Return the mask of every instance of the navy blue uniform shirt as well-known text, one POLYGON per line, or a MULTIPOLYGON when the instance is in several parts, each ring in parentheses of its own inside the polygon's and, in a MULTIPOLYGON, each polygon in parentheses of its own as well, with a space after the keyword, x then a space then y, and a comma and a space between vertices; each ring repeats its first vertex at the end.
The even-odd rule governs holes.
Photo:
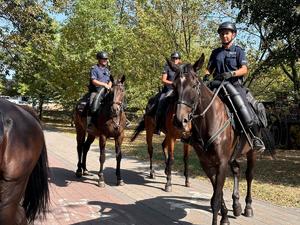
MULTIPOLYGON (((208 67, 207 67, 210 72, 213 72, 213 76, 224 73, 225 72, 229 72, 234 71, 242 67, 242 65, 247 65, 247 61, 244 50, 240 47, 233 44, 230 48, 226 49, 222 47, 213 50, 208 63, 208 67)), ((242 79, 242 77, 234 77, 229 80, 233 83, 237 81, 239 80, 237 79, 242 79)))
MULTIPOLYGON (((171 70, 168 64, 166 63, 163 68, 162 74, 167 74, 167 80, 169 81, 173 81, 175 77, 175 72, 171 70)), ((173 89, 173 88, 172 84, 164 84, 164 88, 163 88, 162 92, 165 93, 172 89, 173 89)))
POLYGON ((101 82, 108 83, 110 80, 110 72, 108 68, 106 67, 100 67, 100 66, 96 64, 91 68, 90 77, 90 86, 89 84, 90 91, 97 91, 94 89, 96 89, 95 85, 92 84, 92 80, 94 80, 94 79, 101 82))

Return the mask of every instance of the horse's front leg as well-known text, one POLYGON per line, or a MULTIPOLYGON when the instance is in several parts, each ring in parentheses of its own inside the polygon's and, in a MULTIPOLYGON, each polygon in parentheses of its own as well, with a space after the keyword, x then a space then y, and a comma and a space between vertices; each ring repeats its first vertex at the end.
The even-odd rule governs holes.
POLYGON ((77 127, 76 126, 76 130, 77 150, 78 158, 77 169, 75 174, 78 178, 82 176, 82 159, 83 149, 85 138, 85 131, 77 127))
POLYGON ((184 144, 184 171, 185 181, 185 185, 186 187, 190 187, 191 185, 189 181, 189 171, 188 167, 189 155, 189 146, 188 144, 184 144))
POLYGON ((106 137, 103 135, 102 134, 99 138, 100 157, 99 159, 100 163, 100 169, 98 173, 99 178, 98 185, 100 187, 105 187, 105 184, 103 170, 105 159, 105 153, 106 137))
POLYGON ((247 154, 247 167, 246 171, 247 189, 246 204, 245 210, 244 211, 244 215, 247 217, 251 217, 253 216, 252 201, 251 190, 252 182, 254 174, 254 167, 256 159, 256 153, 252 150, 250 150, 247 154))
POLYGON ((235 159, 234 161, 230 163, 232 174, 233 172, 234 182, 234 187, 232 196, 233 202, 233 206, 232 204, 233 209, 233 213, 236 217, 241 215, 242 210, 241 205, 239 201, 240 196, 239 195, 239 185, 240 171, 240 167, 237 161, 235 159))
POLYGON ((167 136, 166 139, 167 144, 168 148, 168 158, 166 168, 167 182, 165 186, 165 190, 166 192, 170 192, 172 191, 171 174, 172 170, 172 166, 174 162, 174 151, 175 139, 171 138, 167 136))
POLYGON ((227 209, 224 202, 223 197, 223 187, 224 185, 227 168, 227 161, 222 161, 218 167, 215 181, 214 190, 213 196, 211 200, 211 206, 213 213, 213 218, 212 223, 213 225, 217 225, 218 223, 217 219, 219 210, 221 209, 222 218, 221 221, 221 225, 225 225, 229 224, 229 222, 227 214, 227 209))
POLYGON ((89 134, 88 135, 87 140, 85 142, 83 146, 82 161, 82 165, 83 175, 89 175, 89 171, 87 169, 86 164, 86 160, 87 154, 89 150, 91 145, 95 139, 95 136, 93 136, 89 134))
POLYGON ((116 158, 117 164, 116 171, 117 181, 117 185, 120 186, 124 185, 124 183, 121 177, 121 170, 120 170, 122 155, 121 147, 124 137, 124 132, 123 132, 116 138, 115 139, 115 146, 116 158))
POLYGON ((154 128, 150 129, 152 128, 146 128, 146 136, 147 148, 149 157, 150 165, 150 178, 153 179, 155 178, 155 172, 153 168, 153 148, 152 141, 154 128))

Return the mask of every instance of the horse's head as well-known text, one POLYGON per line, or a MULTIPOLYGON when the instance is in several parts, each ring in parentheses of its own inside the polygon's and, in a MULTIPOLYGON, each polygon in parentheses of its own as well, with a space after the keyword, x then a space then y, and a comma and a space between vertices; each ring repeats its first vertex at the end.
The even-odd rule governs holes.
POLYGON ((194 65, 188 64, 176 65, 167 59, 167 61, 170 67, 175 73, 175 78, 173 83, 175 92, 178 96, 177 108, 176 109, 176 114, 174 118, 174 124, 176 127, 184 132, 189 132, 191 129, 191 122, 193 114, 196 109, 198 102, 200 81, 199 80, 196 72, 203 66, 204 60, 204 54, 202 54, 200 58, 196 61, 194 65))
POLYGON ((115 82, 112 78, 112 83, 113 83, 112 87, 111 92, 113 96, 111 108, 111 112, 113 117, 118 117, 122 110, 124 106, 125 88, 124 84, 125 80, 125 75, 124 75, 120 78, 122 79, 117 79, 115 82))

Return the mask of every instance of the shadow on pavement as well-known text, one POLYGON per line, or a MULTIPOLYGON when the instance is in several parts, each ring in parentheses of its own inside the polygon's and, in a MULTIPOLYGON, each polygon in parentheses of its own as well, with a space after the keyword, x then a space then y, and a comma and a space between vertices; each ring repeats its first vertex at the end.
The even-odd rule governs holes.
POLYGON ((119 225, 130 225, 135 224, 139 225, 154 224, 162 224, 166 225, 173 224, 190 225, 193 223, 182 221, 181 220, 187 216, 187 210, 196 209, 211 212, 210 207, 191 203, 192 200, 197 201, 210 201, 207 199, 191 198, 172 196, 162 196, 149 199, 138 201, 134 204, 128 204, 124 205, 105 202, 95 201, 91 201, 87 204, 99 207, 99 218, 94 219, 78 223, 74 223, 73 225, 103 224, 108 225, 114 224, 119 225), (149 209, 146 212, 145 209, 149 209))

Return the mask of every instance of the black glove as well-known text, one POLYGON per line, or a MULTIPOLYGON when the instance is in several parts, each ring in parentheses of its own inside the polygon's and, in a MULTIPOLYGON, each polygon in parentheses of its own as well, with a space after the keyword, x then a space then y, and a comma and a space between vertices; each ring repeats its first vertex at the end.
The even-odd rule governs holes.
POLYGON ((205 74, 203 78, 203 82, 208 82, 209 81, 209 77, 210 75, 209 74, 205 74))
POLYGON ((215 80, 224 81, 222 80, 227 80, 234 76, 235 72, 224 72, 224 73, 216 75, 214 78, 215 80))
POLYGON ((235 74, 236 73, 232 71, 230 72, 225 72, 220 75, 223 76, 225 80, 227 80, 234 76, 235 74))

